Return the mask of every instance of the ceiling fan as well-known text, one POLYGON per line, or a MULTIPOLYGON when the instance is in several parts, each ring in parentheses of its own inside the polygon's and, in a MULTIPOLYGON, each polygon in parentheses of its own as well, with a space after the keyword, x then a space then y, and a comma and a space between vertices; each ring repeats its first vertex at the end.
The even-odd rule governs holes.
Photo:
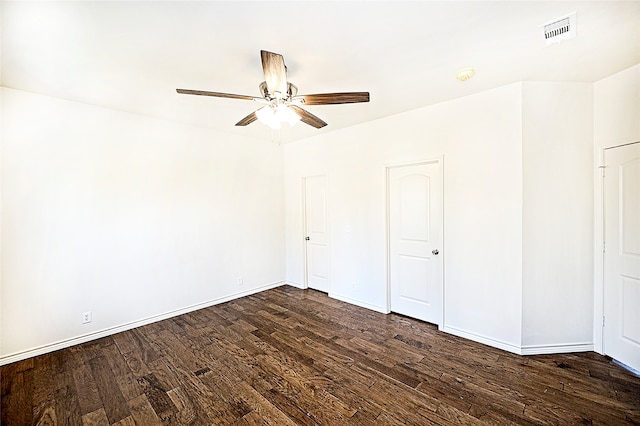
POLYGON ((324 105, 369 102, 370 98, 368 92, 356 92, 328 93, 305 95, 297 95, 298 90, 295 85, 287 81, 286 75, 287 69, 282 55, 261 50, 261 58, 264 76, 264 80, 259 86, 261 97, 188 89, 176 89, 178 93, 184 94, 208 96, 257 101, 266 105, 253 112, 239 121, 235 126, 245 126, 259 120, 275 129, 279 129, 282 122, 287 122, 292 125, 299 121, 316 128, 322 128, 328 124, 300 106, 307 105, 324 105))

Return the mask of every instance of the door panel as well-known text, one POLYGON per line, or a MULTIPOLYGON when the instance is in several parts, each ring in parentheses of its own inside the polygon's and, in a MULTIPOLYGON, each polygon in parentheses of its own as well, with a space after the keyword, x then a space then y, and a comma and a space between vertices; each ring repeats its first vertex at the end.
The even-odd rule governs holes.
POLYGON ((640 347, 640 280, 627 277, 623 277, 622 280, 623 289, 622 294, 622 338, 628 340, 631 345, 640 347))
POLYGON ((306 260, 306 279, 308 287, 328 293, 328 250, 327 227, 327 181, 326 176, 317 176, 304 178, 304 196, 306 260))
POLYGON ((401 299, 410 300, 421 303, 429 304, 429 295, 427 283, 429 279, 429 259, 422 257, 409 256, 398 254, 397 270, 397 275, 400 288, 399 291, 399 296, 401 299))
POLYGON ((437 324, 441 324, 442 308, 442 271, 443 265, 441 252, 442 248, 442 191, 440 162, 433 162, 421 164, 388 168, 389 249, 390 307, 392 311, 437 324))
POLYGON ((604 207, 604 235, 605 243, 604 266, 604 346, 606 354, 636 370, 640 370, 640 143, 605 150, 604 207))
POLYGON ((398 178, 397 186, 398 194, 400 200, 399 222, 400 228, 400 239, 407 242, 411 241, 420 242, 429 241, 429 195, 430 186, 429 177, 419 174, 412 174, 398 178))

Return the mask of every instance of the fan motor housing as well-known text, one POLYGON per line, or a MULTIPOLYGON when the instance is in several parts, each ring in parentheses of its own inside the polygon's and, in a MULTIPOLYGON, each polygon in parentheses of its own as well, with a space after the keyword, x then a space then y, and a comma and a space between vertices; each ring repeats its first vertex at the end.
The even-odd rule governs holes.
MULTIPOLYGON (((298 89, 293 83, 287 82, 287 92, 283 99, 288 100, 292 98, 297 95, 298 89)), ((272 99, 275 97, 269 93, 266 82, 267 81, 263 81, 259 86, 260 94, 261 92, 262 97, 268 100, 272 99)))

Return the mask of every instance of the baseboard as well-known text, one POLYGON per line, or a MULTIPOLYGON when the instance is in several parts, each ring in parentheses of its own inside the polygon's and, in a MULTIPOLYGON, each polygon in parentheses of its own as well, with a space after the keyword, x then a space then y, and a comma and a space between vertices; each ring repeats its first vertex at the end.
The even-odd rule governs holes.
POLYGON ((441 331, 461 337, 470 340, 503 350, 520 355, 522 355, 521 351, 521 347, 505 342, 469 332, 445 325, 445 326, 441 328, 441 331))
POLYGON ((562 344, 540 345, 527 345, 521 347, 521 355, 530 355, 553 354, 564 353, 585 352, 594 351, 594 343, 572 343, 570 344, 562 344))
POLYGON ((305 289, 304 285, 296 282, 290 281, 286 281, 285 284, 300 289, 304 290, 305 289))
POLYGON ((635 375, 639 377, 640 377, 640 371, 635 369, 632 367, 621 362, 616 360, 617 359, 612 359, 612 362, 617 365, 635 375))
POLYGON ((536 345, 518 346, 505 342, 472 333, 449 326, 445 326, 440 330, 448 333, 490 346, 520 355, 531 355, 554 354, 564 353, 587 352, 594 350, 594 344, 590 342, 586 343, 553 344, 547 345, 536 345))
POLYGON ((284 285, 285 281, 281 281, 244 291, 232 294, 193 305, 135 321, 79 336, 11 354, 0 356, 0 366, 23 360, 29 358, 62 349, 79 344, 84 343, 159 321, 205 308, 246 296, 284 285))
POLYGON ((364 308, 385 314, 388 314, 389 312, 386 308, 364 302, 341 295, 336 293, 331 292, 327 295, 332 298, 351 304, 364 308))

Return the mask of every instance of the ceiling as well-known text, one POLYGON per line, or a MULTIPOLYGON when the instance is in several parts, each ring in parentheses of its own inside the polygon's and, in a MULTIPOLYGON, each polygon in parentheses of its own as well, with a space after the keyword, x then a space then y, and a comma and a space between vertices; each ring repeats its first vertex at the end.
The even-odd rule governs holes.
POLYGON ((263 80, 259 51, 263 49, 284 55, 290 81, 298 86, 300 94, 369 90, 372 102, 364 104, 308 106, 308 110, 330 124, 321 130, 300 124, 292 128, 284 126, 277 137, 285 143, 523 80, 594 82, 640 62, 640 1, 521 2, 513 1, 430 1, 329 1, 187 2, 155 1, 1 2, 1 82, 3 86, 84 103, 269 140, 274 137, 270 129, 258 122, 243 128, 233 124, 261 105, 251 101, 176 94, 176 87, 258 96, 258 84, 263 80), (546 47, 541 26, 576 11, 577 15, 577 38, 546 47), (457 69, 474 66, 477 75, 463 84, 455 79, 457 69))

